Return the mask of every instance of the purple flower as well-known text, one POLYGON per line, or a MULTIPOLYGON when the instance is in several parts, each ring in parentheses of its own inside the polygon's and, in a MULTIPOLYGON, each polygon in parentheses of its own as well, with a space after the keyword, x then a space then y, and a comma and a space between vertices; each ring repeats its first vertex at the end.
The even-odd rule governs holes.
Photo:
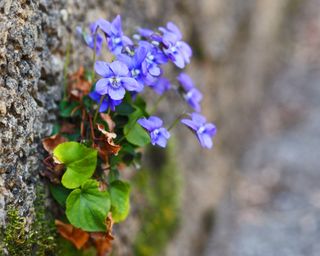
POLYGON ((149 131, 151 139, 151 144, 154 145, 156 144, 161 147, 166 147, 167 141, 170 137, 170 134, 166 128, 162 127, 163 123, 163 121, 159 118, 155 116, 151 116, 147 119, 148 118, 142 118, 137 121, 140 125, 148 131, 149 131))
POLYGON ((166 78, 164 77, 160 77, 160 78, 150 85, 150 86, 157 94, 161 95, 166 91, 170 89, 171 85, 170 86, 170 81, 166 78))
POLYGON ((200 102, 202 99, 202 94, 194 85, 191 78, 186 74, 185 73, 181 73, 177 78, 183 89, 183 96, 187 102, 195 111, 200 112, 201 110, 200 102))
POLYGON ((168 57, 176 66, 180 68, 184 68, 186 64, 188 64, 192 55, 192 50, 190 46, 188 44, 181 40, 182 39, 182 35, 179 29, 174 23, 170 22, 168 22, 166 28, 160 27, 159 29, 162 33, 162 37, 161 42, 162 42, 164 46, 163 50, 164 52, 168 57))
POLYGON ((189 127, 190 129, 194 131, 202 147, 211 149, 213 145, 212 138, 216 133, 216 128, 214 124, 210 123, 206 123, 206 118, 203 116, 197 113, 192 113, 191 116, 192 120, 188 119, 182 119, 181 122, 182 123, 189 127))
POLYGON ((103 39, 101 35, 97 33, 98 25, 98 23, 96 22, 89 24, 90 34, 87 34, 81 27, 77 27, 77 33, 82 36, 82 37, 85 42, 89 47, 90 48, 94 50, 95 48, 97 56, 98 55, 100 55, 102 47, 103 39), (96 39, 96 43, 95 41, 96 39))
POLYGON ((149 38, 154 34, 154 31, 151 30, 146 28, 138 28, 138 32, 142 37, 149 38))
POLYGON ((145 59, 146 67, 148 74, 147 79, 147 83, 149 83, 155 80, 154 77, 158 77, 161 75, 162 71, 160 67, 161 64, 164 64, 168 62, 168 59, 160 49, 156 46, 146 41, 140 41, 140 45, 146 48, 147 48, 147 54, 145 59))
MULTIPOLYGON (((119 100, 114 100, 112 99, 107 95, 106 94, 100 106, 99 111, 100 112, 104 112, 109 108, 113 111, 115 111, 115 106, 119 105, 123 101, 119 100)), ((89 95, 90 98, 99 104, 101 100, 102 95, 95 91, 92 91, 89 95)))
POLYGON ((140 46, 135 50, 133 57, 126 54, 121 54, 117 55, 117 59, 122 62, 126 64, 130 72, 131 77, 132 77, 143 87, 144 85, 146 73, 146 64, 144 61, 147 55, 147 48, 140 46))
POLYGON ((141 91, 143 88, 135 79, 130 76, 128 68, 125 63, 119 61, 115 61, 111 63, 100 61, 96 61, 95 66, 95 70, 99 75, 104 77, 97 81, 95 91, 101 95, 109 95, 112 100, 119 100, 123 99, 125 94, 126 90, 131 91, 141 91))
POLYGON ((117 16, 111 23, 103 19, 99 19, 97 22, 102 31, 106 32, 109 50, 116 55, 120 53, 125 46, 132 45, 133 43, 130 38, 129 38, 123 34, 121 23, 121 19, 120 15, 117 15, 117 16))

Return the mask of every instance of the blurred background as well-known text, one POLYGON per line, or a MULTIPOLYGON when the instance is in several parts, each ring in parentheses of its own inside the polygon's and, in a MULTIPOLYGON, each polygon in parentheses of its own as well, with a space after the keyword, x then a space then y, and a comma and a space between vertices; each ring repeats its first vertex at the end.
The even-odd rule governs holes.
MULTIPOLYGON (((131 35, 137 26, 155 28, 173 20, 181 29, 185 39, 193 47, 194 55, 187 71, 204 94, 203 111, 209 121, 214 122, 218 128, 213 150, 203 150, 189 131, 180 125, 175 128, 176 139, 170 144, 168 152, 152 149, 148 150, 141 171, 133 173, 129 171, 126 175, 133 180, 132 210, 129 218, 115 229, 116 239, 112 255, 228 256, 317 256, 320 251, 320 93, 320 0, 141 0, 131 1, 73 0, 15 1, 6 0, 0 4, 3 22, 8 26, 0 26, 0 34, 10 26, 22 29, 21 34, 29 43, 26 29, 38 24, 40 33, 34 45, 33 58, 27 59, 4 52, 8 62, 21 63, 26 60, 31 69, 40 65, 38 76, 30 74, 23 80, 23 73, 15 74, 5 73, 1 81, 5 84, 3 94, 9 105, 10 99, 5 92, 16 85, 10 84, 7 75, 18 81, 27 81, 16 86, 21 91, 32 86, 32 77, 39 86, 26 91, 20 102, 29 96, 36 99, 34 108, 21 110, 25 115, 7 107, 7 112, 24 122, 15 127, 3 118, 2 124, 13 131, 9 134, 2 133, 4 156, 19 163, 0 180, 7 202, 14 202, 19 193, 28 199, 20 201, 22 211, 29 212, 33 180, 27 191, 22 181, 11 185, 19 190, 14 196, 6 181, 15 179, 25 170, 14 155, 22 148, 25 155, 34 155, 34 151, 26 149, 23 132, 19 127, 30 127, 26 123, 32 122, 32 132, 39 137, 49 134, 61 86, 63 65, 68 41, 73 43, 72 66, 76 71, 78 63, 84 63, 90 53, 75 37, 75 27, 95 20, 99 17, 111 20, 119 13, 122 17, 124 30, 131 35), (8 136, 14 139, 10 143, 4 139, 8 136), (23 26, 19 23, 22 16, 25 21, 23 26)), ((162 114, 169 112, 177 105, 169 101, 161 105, 162 114)), ((38 171, 34 159, 31 164, 27 163, 30 175, 38 171)), ((1 38, 3 45, 11 45, 13 41, 1 38)), ((21 47, 29 47, 24 41, 21 47)), ((3 161, 5 168, 10 165, 3 161)), ((173 118, 169 113, 167 119, 173 118)))

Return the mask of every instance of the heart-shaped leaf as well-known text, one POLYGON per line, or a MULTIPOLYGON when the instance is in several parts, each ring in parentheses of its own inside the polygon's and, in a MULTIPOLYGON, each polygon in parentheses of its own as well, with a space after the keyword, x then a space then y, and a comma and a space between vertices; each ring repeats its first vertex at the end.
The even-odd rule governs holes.
POLYGON ((53 197, 59 204, 60 205, 65 208, 66 202, 66 200, 71 191, 71 190, 68 189, 64 187, 60 184, 61 185, 55 185, 51 184, 49 185, 50 191, 53 197))
POLYGON ((112 217, 115 223, 120 222, 124 220, 127 216, 129 212, 130 208, 130 185, 126 182, 121 181, 119 180, 118 180, 111 182, 109 190, 111 199, 111 207, 112 217))
POLYGON ((80 186, 84 182, 91 177, 96 167, 97 161, 97 150, 87 147, 79 143, 75 142, 66 142, 59 145, 55 148, 53 153, 55 159, 62 163, 66 165, 67 169, 62 178, 62 184, 67 188, 73 189, 80 186))
POLYGON ((67 199, 66 204, 66 214, 68 219, 73 226, 80 228, 86 231, 94 232, 101 231, 106 231, 106 220, 108 213, 110 209, 110 197, 108 191, 100 191, 98 182, 94 180, 88 180, 80 187, 71 192, 67 199))
POLYGON ((130 114, 128 122, 124 127, 124 133, 127 140, 134 145, 142 147, 149 143, 150 143, 150 137, 147 131, 144 130, 137 122, 137 121, 140 117, 144 116, 141 110, 140 109, 136 109, 135 113, 130 114))

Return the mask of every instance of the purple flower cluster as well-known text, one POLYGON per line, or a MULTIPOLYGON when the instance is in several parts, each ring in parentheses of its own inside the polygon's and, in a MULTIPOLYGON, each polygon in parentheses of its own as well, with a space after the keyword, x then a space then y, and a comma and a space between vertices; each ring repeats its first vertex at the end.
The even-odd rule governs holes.
MULTIPOLYGON (((116 106, 120 104, 128 91, 131 95, 135 95, 143 91, 146 86, 152 89, 158 94, 161 95, 172 88, 170 81, 163 74, 163 65, 169 62, 173 63, 178 68, 183 69, 190 61, 192 54, 192 50, 190 46, 182 40, 182 34, 178 27, 172 22, 168 22, 166 27, 160 27, 155 31, 144 28, 138 28, 138 34, 134 35, 132 40, 123 33, 121 22, 121 18, 119 15, 111 22, 103 19, 99 19, 90 25, 90 33, 87 33, 81 29, 78 29, 87 45, 96 52, 98 56, 101 52, 104 39, 109 50, 114 56, 112 63, 98 60, 94 66, 95 72, 101 77, 96 83, 94 89, 89 96, 100 105, 99 111, 102 112, 109 110, 114 111, 116 106)), ((191 114, 192 120, 184 119, 181 122, 193 130, 196 134, 202 146, 208 148, 212 146, 212 138, 215 133, 215 128, 213 124, 206 124, 204 117, 196 113, 191 114)), ((193 83, 191 78, 187 74, 182 73, 176 77, 180 85, 178 91, 190 107, 196 112, 200 112, 201 108, 200 104, 203 96, 193 83)), ((138 123, 150 133, 151 141, 153 145, 157 144, 161 147, 165 147, 170 135, 168 131, 163 127, 163 122, 159 117, 152 116, 147 119, 145 118, 139 119, 138 123)))

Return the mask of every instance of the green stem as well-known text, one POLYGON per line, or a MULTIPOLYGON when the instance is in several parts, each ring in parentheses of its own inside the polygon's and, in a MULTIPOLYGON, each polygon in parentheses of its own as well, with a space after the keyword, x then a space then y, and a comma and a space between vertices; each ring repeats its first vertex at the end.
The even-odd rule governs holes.
POLYGON ((64 99, 65 101, 67 97, 68 81, 67 77, 68 75, 68 69, 70 61, 70 57, 71 43, 69 38, 69 41, 67 45, 66 54, 66 59, 64 64, 63 73, 64 92, 63 100, 64 99))
POLYGON ((100 101, 97 109, 94 116, 93 123, 95 127, 97 117, 99 112, 99 110, 103 101, 105 97, 105 95, 103 95, 100 99, 100 101))
POLYGON ((95 69, 94 69, 96 58, 96 35, 97 35, 95 32, 94 37, 94 43, 93 56, 93 60, 92 75, 92 83, 94 83, 95 79, 95 69))
POLYGON ((178 116, 173 122, 168 129, 168 131, 169 131, 176 126, 178 122, 186 113, 184 112, 178 116))

